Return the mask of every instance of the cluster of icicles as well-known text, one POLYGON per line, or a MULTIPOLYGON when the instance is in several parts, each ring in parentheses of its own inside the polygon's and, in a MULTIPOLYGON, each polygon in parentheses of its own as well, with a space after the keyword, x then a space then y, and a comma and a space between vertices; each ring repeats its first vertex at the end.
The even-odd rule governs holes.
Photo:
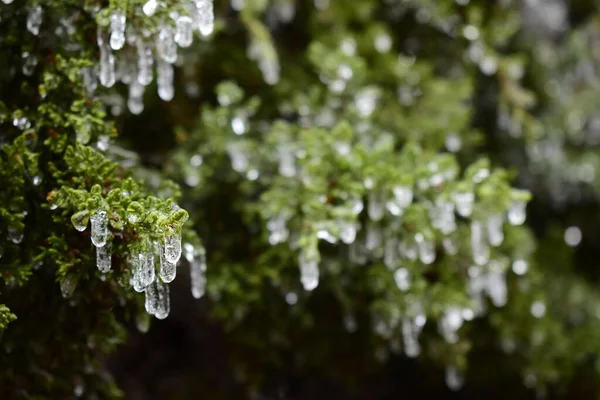
MULTIPOLYGON (((153 242, 150 248, 138 253, 130 254, 128 261, 132 269, 130 283, 136 292, 145 292, 145 308, 148 313, 160 319, 166 318, 170 312, 169 289, 167 284, 175 279, 177 271, 177 264, 183 252, 190 266, 191 291, 193 296, 198 299, 204 295, 206 284, 206 259, 204 247, 195 247, 187 242, 182 248, 181 230, 170 230, 163 235, 163 243, 157 240, 153 242), (159 262, 158 274, 156 274, 155 259, 159 262)), ((96 249, 96 264, 99 271, 106 273, 111 269, 112 237, 108 228, 108 213, 104 210, 100 209, 90 217, 91 229, 91 240, 96 249)), ((85 217, 72 219, 74 227, 80 232, 86 229, 85 217)), ((136 222, 140 217, 136 215, 128 215, 129 222, 136 222)))
MULTIPOLYGON (((325 227, 317 232, 317 238, 333 243, 341 242, 350 246, 349 251, 350 260, 356 264, 365 264, 371 254, 376 254, 382 249, 384 264, 395 271, 395 278, 400 290, 407 291, 410 287, 410 272, 404 268, 397 268, 403 258, 411 262, 418 261, 426 265, 432 264, 436 259, 436 243, 424 232, 419 232, 401 240, 395 236, 385 237, 383 229, 376 224, 382 220, 387 209, 391 216, 400 217, 411 203, 413 196, 413 188, 399 186, 394 189, 394 197, 386 202, 378 193, 369 193, 368 200, 367 213, 371 222, 364 229, 364 240, 357 241, 360 225, 353 221, 341 220, 337 221, 338 228, 337 235, 325 227)), ((490 264, 491 248, 499 246, 504 242, 503 226, 506 218, 511 225, 522 225, 526 217, 526 201, 515 200, 510 206, 507 214, 492 214, 484 220, 472 220, 470 227, 471 236, 470 240, 473 261, 478 267, 490 264)), ((458 246, 452 235, 457 229, 456 214, 466 218, 471 216, 474 204, 474 194, 470 192, 454 194, 452 201, 440 201, 435 204, 430 204, 429 210, 432 227, 443 233, 445 237, 442 243, 445 251, 452 255, 457 253, 458 246)), ((309 291, 318 287, 319 273, 318 264, 315 256, 310 256, 305 251, 298 254, 302 285, 309 291)), ((288 241, 290 233, 286 225, 288 217, 282 213, 271 218, 266 224, 270 232, 269 240, 272 245, 288 241)), ((363 211, 363 201, 356 198, 352 205, 352 211, 356 216, 363 211)), ((502 279, 486 279, 486 281, 502 281, 502 279)), ((502 290, 489 289, 494 294, 502 290)))
MULTIPOLYGON (((122 11, 114 11, 110 17, 110 28, 108 33, 99 27, 98 31, 97 40, 100 51, 99 76, 100 83, 106 87, 112 87, 118 79, 129 86, 128 108, 134 115, 143 112, 143 96, 145 88, 152 82, 154 74, 154 66, 156 62, 156 70, 158 94, 163 101, 170 101, 174 95, 174 64, 177 60, 178 54, 178 46, 183 48, 191 46, 194 30, 198 30, 202 36, 208 36, 213 32, 214 24, 213 4, 212 0, 190 0, 184 4, 189 15, 179 15, 175 13, 170 13, 170 17, 175 21, 175 27, 165 22, 158 30, 155 38, 151 38, 150 31, 137 32, 132 29, 126 29, 126 14, 122 11), (116 62, 114 52, 122 49, 127 43, 135 50, 135 55, 130 52, 123 52, 116 62)), ((148 0, 141 9, 146 16, 153 16, 159 7, 164 7, 165 3, 157 0, 148 0)))

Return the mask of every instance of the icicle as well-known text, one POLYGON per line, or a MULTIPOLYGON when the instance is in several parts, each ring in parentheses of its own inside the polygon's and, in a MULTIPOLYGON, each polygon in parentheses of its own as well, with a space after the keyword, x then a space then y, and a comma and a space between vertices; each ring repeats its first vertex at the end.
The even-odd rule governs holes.
POLYGON ((274 245, 285 242, 289 236, 289 231, 286 226, 286 218, 282 213, 271 218, 267 223, 267 229, 271 232, 269 238, 269 244, 274 245))
POLYGON ((405 355, 411 358, 417 357, 420 353, 420 346, 418 338, 421 328, 410 319, 406 318, 402 320, 402 335, 405 355))
POLYGON ((508 214, 508 219, 511 225, 516 226, 521 225, 525 222, 526 218, 526 202, 520 200, 518 201, 513 201, 509 207, 508 214))
POLYGON ((399 247, 399 251, 401 256, 406 259, 413 261, 417 260, 418 256, 418 249, 416 243, 412 242, 405 241, 401 241, 399 247))
POLYGON ((370 192, 368 197, 369 201, 368 202, 368 208, 367 210, 369 218, 373 221, 379 221, 383 218, 384 212, 384 203, 381 195, 374 192, 370 192))
POLYGON ((445 238, 444 238, 442 243, 445 252, 450 255, 456 255, 458 252, 458 247, 453 239, 447 237, 445 238))
POLYGON ((182 252, 181 243, 181 230, 173 231, 164 234, 164 253, 166 261, 173 263, 177 263, 178 262, 182 252))
POLYGON ((485 239, 485 237, 482 223, 478 221, 471 221, 471 245, 473 260, 477 265, 484 265, 488 263, 490 256, 490 249, 485 239))
POLYGON ((409 206, 412 202, 413 198, 413 191, 411 187, 405 186, 396 186, 393 190, 394 195, 398 206, 404 209, 409 206))
POLYGON ((463 323, 462 313, 460 308, 455 307, 449 307, 445 312, 439 322, 439 328, 440 332, 444 338, 448 343, 455 343, 458 341, 458 337, 457 333, 463 323))
POLYGON ((142 9, 145 15, 150 17, 151 16, 155 14, 157 7, 158 9, 158 0, 149 0, 143 5, 142 9))
POLYGON ((436 257, 435 242, 428 239, 421 233, 417 233, 415 236, 415 240, 417 244, 419 258, 422 263, 426 265, 432 264, 435 261, 436 257))
POLYGON ((546 311, 546 306, 544 302, 542 301, 536 301, 530 306, 530 311, 533 316, 537 318, 541 318, 545 315, 546 311))
POLYGON ((145 87, 138 80, 134 80, 129 86, 129 92, 127 105, 130 112, 135 115, 140 115, 144 108, 143 97, 145 87))
POLYGON ((136 63, 128 54, 122 56, 117 59, 116 74, 118 80, 127 85, 130 85, 136 78, 137 73, 136 70, 136 63))
POLYGON ((61 293, 63 298, 70 298, 72 295, 76 287, 77 283, 77 281, 70 276, 72 275, 67 275, 60 283, 60 287, 61 293))
POLYGON ((485 300, 483 296, 484 291, 487 290, 488 283, 485 275, 481 273, 480 267, 476 266, 472 266, 468 268, 469 282, 468 280, 467 290, 473 304, 473 310, 476 315, 480 316, 484 314, 486 310, 486 304, 485 300))
POLYGON ((339 221, 340 233, 340 238, 342 242, 346 244, 350 244, 354 242, 356 238, 357 232, 356 223, 348 221, 339 221))
POLYGON ((39 6, 32 7, 29 12, 27 19, 26 26, 27 24, 27 30, 32 34, 36 36, 39 34, 40 27, 42 23, 42 7, 38 5, 39 6))
POLYGON ((464 383, 464 378, 457 369, 453 366, 447 366, 445 373, 445 381, 448 388, 453 391, 457 391, 461 389, 464 383))
POLYGON ((106 210, 99 210, 90 218, 91 222, 91 240, 93 244, 97 247, 101 247, 105 245, 107 241, 108 233, 108 216, 106 210))
POLYGON ((158 281, 155 281, 149 285, 145 290, 145 309, 148 314, 153 315, 156 313, 160 305, 160 300, 158 290, 158 281))
POLYGON ((173 83, 174 77, 174 72, 173 65, 165 61, 159 60, 157 67, 157 84, 159 97, 164 101, 169 101, 173 99, 174 93, 174 87, 173 83))
POLYGON ((318 263, 316 257, 310 257, 302 250, 299 256, 299 263, 301 278, 301 282, 303 286, 306 291, 312 291, 318 286, 319 282, 319 272, 318 263))
POLYGON ((381 246, 383 238, 381 230, 379 227, 372 225, 367 226, 366 239, 366 248, 371 251, 375 250, 381 246))
POLYGON ((387 210, 394 216, 398 216, 397 217, 402 215, 404 211, 398 204, 396 199, 392 199, 387 202, 386 205, 387 210))
POLYGON ((104 41, 102 32, 99 27, 97 35, 97 39, 100 52, 100 70, 99 79, 101 84, 106 87, 112 87, 116 81, 115 66, 115 61, 114 56, 110 48, 104 41))
POLYGON ((502 228, 504 220, 503 215, 499 214, 491 215, 488 219, 487 223, 487 227, 488 239, 491 246, 497 247, 501 245, 504 240, 504 234, 502 228))
POLYGON ((397 267, 398 261, 398 240, 394 237, 390 237, 385 241, 384 250, 384 255, 383 259, 384 263, 389 269, 393 269, 397 267))
POLYGON ((404 292, 410 289, 411 285, 411 275, 409 270, 405 268, 400 268, 395 271, 394 276, 394 280, 398 288, 403 292, 404 292))
POLYGON ((430 208, 430 217, 432 221, 432 225, 437 229, 441 231, 445 236, 455 231, 457 228, 454 211, 454 204, 448 201, 440 201, 435 205, 430 208))
POLYGON ((470 216, 473 210, 474 203, 475 197, 472 192, 457 192, 452 194, 452 198, 456 205, 456 210, 458 214, 465 218, 470 216))
POLYGON ((157 307, 154 314, 158 319, 164 319, 170 314, 170 309, 169 286, 159 281, 156 281, 156 285, 158 296, 158 302, 157 307))
POLYGON ((140 333, 144 334, 147 333, 150 327, 150 315, 146 313, 137 313, 136 317, 135 322, 136 327, 140 333))
MULTIPOLYGON (((507 288, 506 277, 505 273, 497 268, 492 268, 492 265, 490 265, 490 271, 487 277, 487 292, 491 299, 493 304, 497 307, 502 307, 506 305, 507 301, 507 295, 508 293, 507 288)), ((495 265, 498 262, 494 262, 495 265)))
POLYGON ((23 52, 22 55, 23 62, 22 67, 22 71, 24 75, 29 76, 33 75, 34 70, 37 65, 38 61, 36 57, 28 52, 23 52))
POLYGON ((111 31, 110 42, 110 47, 114 50, 120 50, 124 46, 125 42, 125 37, 126 17, 123 11, 119 10, 112 13, 110 17, 110 27, 111 31))
POLYGON ((292 177, 296 175, 296 169, 294 155, 291 146, 287 145, 282 145, 277 148, 279 159, 279 173, 283 176, 288 177, 292 177))
POLYGON ((197 11, 197 26, 200 32, 204 36, 208 36, 213 32, 214 28, 214 19, 213 0, 195 0, 196 7, 197 11))
POLYGON ((248 167, 249 161, 248 156, 242 147, 238 143, 232 142, 227 147, 227 151, 232 163, 232 168, 237 172, 244 172, 248 167))
POLYGON ((364 265, 367 261, 367 257, 366 250, 362 243, 355 241, 349 247, 349 260, 353 263, 359 265, 364 265))
POLYGON ((198 252, 197 256, 190 263, 190 268, 191 290, 193 297, 197 299, 201 298, 205 294, 206 286, 206 280, 205 273, 207 268, 206 263, 206 258, 205 249, 201 247, 198 252))
POLYGON ((111 259, 112 245, 112 241, 108 240, 104 246, 100 247, 96 247, 96 264, 99 271, 105 273, 109 271, 111 267, 111 259))
POLYGON ((190 46, 192 42, 193 38, 193 26, 192 28, 193 21, 191 17, 183 15, 178 17, 176 21, 176 25, 175 42, 180 46, 185 48, 190 46))
POLYGON ((149 85, 152 81, 153 75, 153 65, 154 61, 153 57, 152 48, 148 43, 145 43, 141 40, 140 40, 137 47, 138 65, 138 72, 137 81, 141 84, 145 86, 149 85))
POLYGON ((156 49, 159 56, 166 62, 172 64, 177 60, 177 48, 176 44, 174 40, 174 33, 172 27, 166 25, 160 28, 156 44, 156 49))
POLYGON ((24 237, 24 233, 23 233, 22 229, 13 227, 8 227, 7 238, 8 239, 15 244, 20 244, 22 241, 24 237))
POLYGON ((175 279, 177 270, 177 264, 167 261, 161 248, 160 244, 158 243, 154 246, 158 248, 160 263, 159 275, 162 281, 166 283, 170 283, 175 279))

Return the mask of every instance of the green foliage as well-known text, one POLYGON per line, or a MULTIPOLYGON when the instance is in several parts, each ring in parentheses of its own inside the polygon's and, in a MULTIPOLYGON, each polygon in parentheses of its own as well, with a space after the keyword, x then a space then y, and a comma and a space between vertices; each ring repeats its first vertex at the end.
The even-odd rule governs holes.
MULTIPOLYGON (((598 57, 587 50, 599 31, 595 17, 565 33, 564 42, 529 37, 526 9, 506 1, 365 0, 349 6, 345 1, 246 0, 233 7, 229 1, 215 1, 215 32, 180 51, 175 76, 176 96, 167 106, 148 93, 139 100, 147 111, 131 107, 139 70, 139 43, 155 43, 178 26, 172 15, 191 15, 187 2, 168 0, 149 17, 142 10, 147 0, 76 1, 55 2, 20 1, 0 7, 0 52, 8 61, 0 66, 0 237, 7 238, 0 243, 0 389, 16 382, 12 392, 33 398, 68 397, 82 390, 106 399, 123 395, 104 373, 103 357, 125 341, 128 324, 148 330, 147 302, 131 288, 138 258, 180 234, 198 297, 204 294, 203 259, 208 258, 206 302, 233 344, 229 364, 248 392, 260 392, 270 370, 283 364, 282 353, 293 352, 296 367, 328 370, 330 344, 359 332, 365 350, 356 356, 367 373, 396 352, 464 373, 487 364, 470 355, 499 348, 516 362, 513 370, 538 391, 566 387, 590 360, 598 366, 600 298, 591 281, 574 270, 578 260, 561 238, 567 219, 550 208, 542 225, 523 225, 527 202, 532 211, 597 197, 597 80, 592 71, 598 57), (113 13, 123 11, 127 22, 127 43, 114 53, 119 84, 97 87, 106 60, 97 43, 108 40, 113 13), (98 256, 86 228, 99 212, 107 212, 111 270, 105 274, 96 268, 98 256), (40 4, 44 18, 37 36, 27 30, 28 12, 40 4), (261 354, 260 368, 249 352, 261 354)), ((164 75, 155 86, 164 90, 164 75)), ((166 64, 156 55, 157 69, 166 64)))

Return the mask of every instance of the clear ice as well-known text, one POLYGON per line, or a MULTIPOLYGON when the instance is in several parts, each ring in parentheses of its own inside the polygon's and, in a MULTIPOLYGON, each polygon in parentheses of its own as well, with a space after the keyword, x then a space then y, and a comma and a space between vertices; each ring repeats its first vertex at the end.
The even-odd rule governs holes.
POLYGON ((101 247, 105 245, 107 241, 108 235, 108 215, 106 211, 101 209, 96 212, 90 219, 91 223, 91 239, 93 244, 97 247, 101 247))

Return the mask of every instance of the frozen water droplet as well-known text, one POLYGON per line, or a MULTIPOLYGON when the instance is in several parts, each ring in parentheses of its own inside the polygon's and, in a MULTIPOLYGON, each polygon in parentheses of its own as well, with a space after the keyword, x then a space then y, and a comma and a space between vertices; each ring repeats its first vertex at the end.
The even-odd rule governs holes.
POLYGON ((173 65, 167 62, 158 60, 157 69, 157 84, 159 97, 164 101, 169 101, 173 99, 174 95, 174 72, 173 65))
POLYGON ((176 44, 174 40, 174 33, 172 27, 165 25, 159 29, 156 45, 156 50, 161 59, 170 64, 174 64, 177 59, 177 48, 176 44))
POLYGON ((32 76, 36 66, 37 66, 38 61, 35 55, 31 54, 28 52, 23 52, 22 55, 23 64, 22 65, 22 71, 24 75, 28 76, 32 76))
POLYGON ((285 296, 286 303, 290 304, 288 305, 293 305, 297 304, 298 298, 297 294, 293 292, 287 292, 285 296))
POLYGON ((99 271, 105 273, 109 271, 111 267, 111 259, 112 245, 112 241, 107 241, 105 245, 101 247, 96 247, 96 264, 99 271))
POLYGON ((143 334, 147 333, 150 327, 150 318, 149 314, 145 313, 138 313, 136 316, 136 321, 135 319, 136 327, 139 332, 143 334))
POLYGON ((521 225, 525 222, 526 218, 526 201, 513 201, 509 207, 508 214, 508 219, 512 226, 516 226, 521 225))
POLYGON ((193 19, 186 15, 177 17, 176 26, 175 41, 179 46, 184 47, 188 47, 191 45, 193 38, 193 32, 192 28, 193 19))
POLYGON ((484 235, 483 226, 482 222, 476 221, 471 221, 471 245, 473 260, 477 265, 483 265, 487 264, 490 258, 490 249, 487 243, 484 235))
POLYGON ((292 177, 296 175, 295 158, 291 146, 287 145, 281 145, 277 149, 279 157, 279 173, 283 176, 288 177, 292 177))
POLYGON ((385 241, 384 250, 384 255, 383 260, 385 265, 390 269, 394 269, 398 264, 398 243, 396 237, 390 237, 385 241))
POLYGON ((213 0, 195 0, 196 8, 196 22, 198 29, 203 36, 208 36, 213 32, 214 28, 214 19, 213 0))
POLYGON ((76 230, 80 231, 78 232, 82 232, 86 229, 89 219, 89 212, 88 210, 84 210, 76 213, 71 217, 71 221, 76 230))
POLYGON ((29 12, 27 19, 26 26, 27 24, 27 30, 32 34, 36 36, 39 34, 40 27, 42 23, 42 7, 38 5, 39 6, 32 7, 29 12))
POLYGON ((145 309, 148 314, 153 315, 156 313, 160 305, 160 302, 157 284, 159 282, 155 281, 149 285, 145 290, 145 309))
POLYGON ((358 215, 359 214, 363 211, 364 207, 364 203, 363 203, 362 199, 353 199, 352 202, 352 212, 354 215, 358 215))
POLYGON ((158 304, 154 314, 158 319, 165 319, 169 315, 170 311, 170 301, 169 286, 163 283, 159 280, 157 280, 156 285, 158 296, 158 304))
POLYGON ((164 253, 166 261, 173 263, 177 263, 178 262, 182 252, 181 243, 181 231, 174 231, 172 232, 165 233, 164 238, 164 253))
POLYGON ((498 214, 496 215, 492 215, 488 218, 487 225, 488 239, 491 246, 498 247, 503 243, 504 239, 504 234, 502 229, 504 220, 503 215, 498 214))
POLYGON ((376 226, 370 225, 367 227, 366 238, 366 248, 371 251, 375 250, 381 246, 383 240, 383 236, 380 228, 376 226))
POLYGON ((155 13, 158 6, 158 0, 149 0, 143 5, 142 9, 145 15, 150 17, 151 16, 155 13))
POLYGON ((139 260, 138 279, 141 286, 145 288, 153 282, 155 281, 154 255, 150 250, 139 255, 139 260))
POLYGON ((144 86, 140 83, 139 79, 131 82, 129 86, 129 90, 128 99, 127 105, 130 112, 135 115, 140 115, 144 108, 143 98, 144 90, 144 86))
POLYGON ((190 268, 191 290, 192 294, 194 298, 199 299, 205 294, 206 288, 206 277, 205 275, 207 267, 206 264, 206 256, 204 248, 200 248, 197 255, 190 263, 190 268))
POLYGON ((528 263, 524 260, 520 259, 513 261, 512 268, 513 272, 518 275, 524 275, 528 270, 528 263))
POLYGON ((579 245, 582 239, 582 235, 581 231, 578 227, 574 226, 569 226, 565 231, 564 235, 564 239, 566 243, 569 247, 575 247, 579 245))
POLYGON ((115 67, 115 61, 114 56, 111 50, 104 45, 100 45, 100 70, 99 79, 101 84, 105 87, 111 87, 115 84, 116 80, 115 67))
POLYGON ((356 238, 357 232, 356 224, 352 222, 346 221, 341 221, 340 224, 340 238, 342 242, 346 244, 350 244, 354 242, 356 238))
POLYGON ((121 49, 124 45, 125 41, 125 31, 126 17, 123 11, 119 10, 112 13, 110 17, 110 27, 111 31, 110 42, 110 46, 113 50, 117 50, 121 49))
POLYGON ((9 227, 7 230, 7 238, 12 242, 15 244, 20 244, 24 238, 24 234, 22 230, 14 227, 9 227))
POLYGON ((138 73, 137 80, 141 85, 145 86, 149 85, 152 81, 153 75, 153 66, 154 62, 152 48, 149 44, 144 42, 140 40, 137 47, 138 67, 138 73))
POLYGON ((104 210, 99 210, 90 218, 91 224, 91 240, 93 244, 97 247, 101 247, 105 245, 107 240, 108 234, 108 213, 104 210))
POLYGON ((316 257, 310 257, 306 255, 304 251, 302 251, 299 256, 299 263, 301 278, 301 282, 303 286, 306 291, 312 291, 318 286, 319 282, 319 272, 318 263, 316 257))
POLYGON ((432 264, 435 261, 436 257, 435 242, 426 238, 423 234, 417 233, 415 236, 415 240, 417 245, 419 258, 422 263, 426 265, 432 264))
POLYGON ((456 210, 460 216, 465 217, 465 218, 470 216, 473 210, 474 203, 475 197, 472 192, 457 192, 452 194, 453 201, 454 201, 456 206, 456 210))
POLYGON ((420 353, 420 345, 418 339, 420 333, 421 327, 419 326, 409 319, 403 319, 401 329, 402 327, 402 334, 404 351, 407 356, 411 358, 417 357, 420 353))
POLYGON ((394 280, 397 286, 400 290, 404 292, 410 289, 411 285, 411 275, 409 270, 405 268, 400 268, 395 271, 394 276, 394 280))
POLYGON ((455 367, 451 366, 446 366, 445 377, 446 384, 449 389, 453 391, 457 391, 461 389, 464 383, 464 378, 455 367))
POLYGON ((462 310, 456 307, 447 308, 439 322, 439 328, 440 332, 448 344, 449 343, 456 343, 458 340, 457 332, 461 327, 463 323, 462 310))
POLYGON ((247 128, 246 129, 247 122, 244 116, 239 115, 233 118, 231 124, 232 129, 236 135, 241 135, 245 133, 247 128))
POLYGON ((404 209, 409 206, 412 202, 413 198, 413 191, 411 187, 405 186, 396 186, 393 190, 394 195, 398 205, 400 208, 404 209))
POLYGON ((160 260, 160 264, 159 275, 163 282, 168 283, 172 282, 176 276, 176 271, 177 267, 175 263, 170 262, 165 259, 164 254, 162 250, 158 244, 158 251, 160 260))
POLYGON ((533 316, 537 318, 541 318, 545 315, 546 311, 546 305, 541 301, 535 301, 531 306, 530 311, 533 316))
POLYGON ((70 298, 72 295, 76 287, 77 283, 77 282, 72 276, 68 275, 60 282, 60 287, 61 293, 63 298, 70 298))
POLYGON ((384 212, 384 203, 381 195, 374 192, 370 192, 368 198, 369 200, 368 205, 368 209, 367 211, 370 219, 374 221, 379 221, 383 218, 384 212))

